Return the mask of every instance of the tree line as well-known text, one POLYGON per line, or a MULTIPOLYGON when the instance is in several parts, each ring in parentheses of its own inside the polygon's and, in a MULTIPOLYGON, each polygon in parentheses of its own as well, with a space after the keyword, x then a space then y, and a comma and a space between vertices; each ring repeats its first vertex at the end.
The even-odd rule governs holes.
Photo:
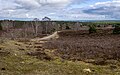
POLYGON ((111 27, 116 27, 114 28, 118 30, 114 30, 114 33, 118 33, 119 31, 118 32, 120 24, 118 22, 116 23, 106 23, 108 24, 101 23, 81 22, 61 21, 15 21, 3 20, 5 21, 0 21, 0 31, 2 31, 2 32, 1 36, 11 38, 11 37, 14 38, 32 38, 41 36, 49 34, 51 34, 56 31, 67 30, 76 30, 74 31, 85 29, 85 30, 89 30, 90 33, 92 33, 96 32, 96 27, 105 27, 111 25, 113 26, 111 27))

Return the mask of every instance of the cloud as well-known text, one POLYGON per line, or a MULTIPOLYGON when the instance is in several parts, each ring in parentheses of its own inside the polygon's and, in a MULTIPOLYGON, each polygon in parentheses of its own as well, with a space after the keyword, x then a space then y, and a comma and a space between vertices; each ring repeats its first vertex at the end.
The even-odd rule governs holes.
POLYGON ((43 6, 56 7, 63 7, 67 5, 72 1, 70 0, 15 0, 16 3, 21 5, 21 7, 29 9, 42 8, 43 6))
POLYGON ((27 18, 29 14, 29 17, 33 18, 34 17, 40 17, 40 18, 44 16, 49 15, 51 13, 58 13, 58 12, 63 10, 74 0, 0 0, 0 12, 1 10, 0 15, 0 17, 13 17, 20 18, 24 17, 22 18, 27 18))
POLYGON ((120 0, 112 0, 114 1, 100 2, 95 3, 97 4, 92 5, 87 9, 83 10, 84 13, 90 14, 103 15, 104 15, 108 18, 120 19, 120 0))
POLYGON ((84 2, 85 1, 90 1, 88 0, 0 0, 0 18, 3 17, 3 18, 5 17, 12 18, 10 17, 15 18, 40 18, 40 19, 45 16, 47 16, 53 19, 62 20, 60 19, 64 20, 68 20, 73 19, 73 20, 78 19, 76 20, 83 19, 104 19, 106 15, 107 16, 110 16, 111 18, 118 17, 119 13, 119 9, 117 8, 119 8, 120 0, 116 0, 104 2, 97 2, 96 4, 92 5, 88 8, 88 7, 83 8, 77 7, 72 8, 72 5, 77 5, 77 6, 84 2), (113 10, 110 10, 111 9, 113 10), (114 12, 115 11, 117 12, 114 12))
MULTIPOLYGON (((84 14, 80 12, 76 12, 79 10, 75 10, 75 11, 71 9, 70 5, 75 5, 77 2, 77 4, 82 2, 87 0, 0 0, 0 8, 1 12, 0 13, 0 17, 17 18, 41 18, 45 16, 51 17, 53 19, 58 19, 56 20, 63 19, 80 19, 78 18, 83 17, 82 15, 84 14)), ((87 14, 86 16, 88 16, 87 14)))
POLYGON ((32 9, 37 8, 41 6, 36 0, 15 0, 15 3, 20 5, 19 8, 21 8, 32 9))

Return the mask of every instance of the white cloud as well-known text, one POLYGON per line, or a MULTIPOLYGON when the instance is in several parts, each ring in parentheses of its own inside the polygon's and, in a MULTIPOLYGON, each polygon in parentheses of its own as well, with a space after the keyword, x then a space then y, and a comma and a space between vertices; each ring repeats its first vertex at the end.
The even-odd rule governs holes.
POLYGON ((13 17, 20 18, 24 18, 33 17, 31 18, 36 17, 40 17, 40 18, 44 16, 48 15, 52 13, 58 13, 58 12, 63 10, 63 9, 67 7, 67 5, 68 5, 74 0, 0 0, 0 12, 1 10, 0 15, 0 17, 13 17))
POLYGON ((33 8, 37 8, 41 6, 36 0, 16 0, 15 2, 20 5, 21 5, 22 8, 28 8, 26 9, 33 8))
POLYGON ((92 14, 104 15, 108 17, 106 18, 110 17, 108 18, 119 19, 120 19, 120 0, 114 0, 112 1, 102 2, 98 2, 93 5, 91 5, 88 9, 84 10, 85 13, 92 14))
POLYGON ((68 20, 73 19, 105 19, 106 15, 112 17, 110 18, 115 17, 119 17, 120 15, 120 0, 116 0, 104 2, 98 2, 90 7, 86 7, 89 9, 84 8, 82 9, 83 8, 78 8, 72 9, 69 7, 68 6, 72 4, 79 3, 82 1, 86 1, 84 0, 0 0, 0 17, 7 17, 24 18, 41 18, 45 16, 51 17, 53 19, 70 19, 68 20), (82 12, 82 10, 84 10, 87 12, 82 12))
POLYGON ((38 8, 42 8, 43 6, 46 7, 44 6, 55 7, 63 7, 67 5, 72 1, 70 0, 15 0, 16 3, 19 4, 24 8, 30 9, 35 8, 33 9, 38 8))

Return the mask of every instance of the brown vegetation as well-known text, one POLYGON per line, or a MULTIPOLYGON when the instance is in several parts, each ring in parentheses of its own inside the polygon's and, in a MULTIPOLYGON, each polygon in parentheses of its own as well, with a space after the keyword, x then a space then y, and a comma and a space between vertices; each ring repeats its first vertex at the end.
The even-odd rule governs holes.
POLYGON ((100 35, 102 34, 82 34, 78 32, 77 33, 73 31, 67 31, 59 33, 60 38, 57 40, 52 40, 44 44, 44 47, 48 49, 57 49, 54 53, 58 56, 64 59, 71 60, 80 60, 84 61, 92 59, 95 60, 99 60, 98 63, 100 62, 100 63, 102 62, 103 63, 107 60, 119 60, 120 58, 120 35, 104 34, 100 35))

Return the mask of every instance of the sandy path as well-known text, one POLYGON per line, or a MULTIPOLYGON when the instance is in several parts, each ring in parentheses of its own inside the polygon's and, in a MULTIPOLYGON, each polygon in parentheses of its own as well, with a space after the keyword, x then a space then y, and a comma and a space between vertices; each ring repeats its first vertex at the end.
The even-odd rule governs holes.
POLYGON ((59 38, 58 32, 59 32, 61 31, 57 31, 52 34, 53 35, 46 36, 42 38, 37 38, 30 40, 33 41, 46 41, 59 38))

